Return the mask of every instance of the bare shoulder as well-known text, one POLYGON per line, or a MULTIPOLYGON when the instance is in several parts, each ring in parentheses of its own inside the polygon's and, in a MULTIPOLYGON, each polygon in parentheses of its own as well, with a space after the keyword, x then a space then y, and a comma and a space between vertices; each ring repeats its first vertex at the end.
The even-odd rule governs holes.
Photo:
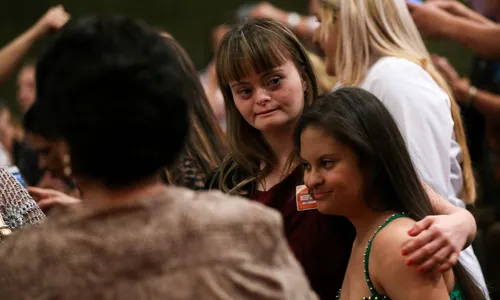
POLYGON ((411 267, 406 264, 406 258, 402 254, 402 246, 412 238, 407 233, 417 221, 405 217, 394 220, 382 229, 377 235, 373 241, 370 256, 370 271, 371 279, 378 291, 391 298, 396 298, 403 296, 410 298, 415 297, 429 299, 444 299, 449 296, 442 274, 426 273, 420 273, 415 268, 411 267))
POLYGON ((413 226, 417 222, 409 217, 402 217, 392 221, 388 224, 381 230, 378 233, 374 239, 372 245, 373 248, 394 248, 399 247, 403 244, 410 239, 408 232, 413 226))
POLYGON ((401 250, 404 244, 412 238, 407 233, 416 222, 412 219, 404 217, 392 221, 380 231, 373 240, 370 255, 370 265, 375 269, 384 269, 388 267, 394 267, 395 265, 407 267, 405 263, 405 258, 402 254, 401 250))

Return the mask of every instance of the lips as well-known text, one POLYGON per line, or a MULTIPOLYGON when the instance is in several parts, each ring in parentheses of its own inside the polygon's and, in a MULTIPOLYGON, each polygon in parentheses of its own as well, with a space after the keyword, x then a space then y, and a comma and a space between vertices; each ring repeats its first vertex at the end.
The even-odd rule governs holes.
POLYGON ((330 192, 325 192, 313 191, 312 194, 313 199, 316 200, 321 200, 327 197, 332 193, 330 192))
POLYGON ((273 109, 271 109, 256 113, 255 115, 257 116, 261 116, 269 114, 279 109, 277 108, 273 109))

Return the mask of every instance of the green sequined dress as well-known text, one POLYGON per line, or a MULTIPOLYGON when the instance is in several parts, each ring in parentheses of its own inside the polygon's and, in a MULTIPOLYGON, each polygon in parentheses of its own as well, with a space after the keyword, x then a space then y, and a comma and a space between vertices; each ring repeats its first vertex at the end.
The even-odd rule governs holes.
MULTIPOLYGON (((364 270, 367 284, 371 294, 371 296, 363 297, 362 296, 362 300, 389 300, 390 298, 386 296, 379 294, 376 290, 371 281, 369 273, 369 257, 373 240, 379 232, 391 222, 396 219, 404 217, 408 217, 408 215, 403 213, 395 214, 388 218, 375 232, 369 241, 364 256, 364 270)), ((450 300, 464 300, 462 293, 457 286, 450 294, 450 300)), ((336 299, 341 299, 341 292, 339 289, 336 299)))

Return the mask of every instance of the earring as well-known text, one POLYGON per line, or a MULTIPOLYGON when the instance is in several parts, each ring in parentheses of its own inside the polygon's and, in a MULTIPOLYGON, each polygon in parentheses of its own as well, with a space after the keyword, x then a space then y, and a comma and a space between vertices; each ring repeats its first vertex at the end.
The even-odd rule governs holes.
POLYGON ((72 173, 71 164, 71 159, 69 155, 67 154, 63 156, 63 161, 64 165, 63 168, 63 172, 65 176, 70 177, 72 173))

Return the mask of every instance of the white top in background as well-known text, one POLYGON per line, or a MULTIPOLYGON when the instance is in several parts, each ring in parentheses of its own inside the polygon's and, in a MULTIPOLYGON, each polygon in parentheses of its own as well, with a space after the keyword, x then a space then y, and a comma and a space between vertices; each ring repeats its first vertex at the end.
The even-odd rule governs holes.
MULTIPOLYGON (((461 148, 454 139, 454 124, 451 114, 449 97, 422 67, 406 59, 391 57, 386 57, 378 60, 370 69, 360 87, 370 92, 382 101, 395 120, 405 140, 414 165, 420 176, 428 185, 454 205, 464 207, 464 203, 458 198, 461 192, 463 184, 462 172, 460 164, 462 161, 461 148)), ((472 248, 468 248, 461 252, 460 260, 470 272, 484 293, 489 295, 481 268, 472 248)))
POLYGON ((462 159, 460 147, 454 139, 454 124, 451 114, 449 97, 435 82, 430 75, 420 66, 406 59, 390 57, 380 58, 370 69, 360 87, 372 93, 380 99, 393 116, 406 142, 414 164, 422 179, 437 192, 455 205, 464 207, 464 203, 458 198, 462 190, 463 183, 461 165, 462 159))

